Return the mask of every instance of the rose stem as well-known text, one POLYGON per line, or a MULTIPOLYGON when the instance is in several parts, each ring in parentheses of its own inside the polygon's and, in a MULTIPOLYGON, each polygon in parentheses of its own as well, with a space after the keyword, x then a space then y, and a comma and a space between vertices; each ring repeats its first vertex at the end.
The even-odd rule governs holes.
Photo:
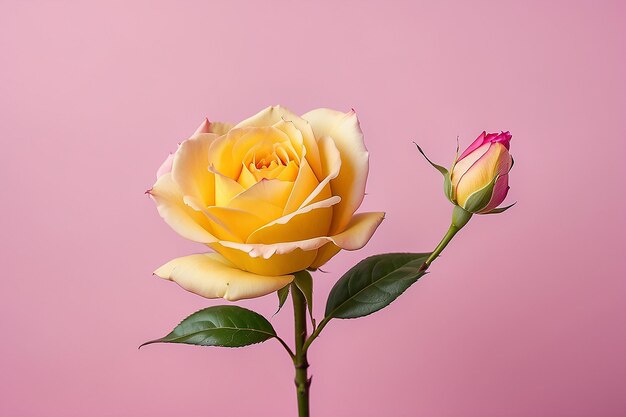
POLYGON ((468 223, 472 216, 472 213, 468 212, 459 206, 454 206, 451 224, 446 234, 421 267, 420 270, 425 271, 445 248, 456 234, 462 228, 468 223))
POLYGON ((304 346, 307 336, 307 310, 305 297, 294 283, 291 289, 294 311, 295 337, 295 347, 296 347, 294 364, 295 368, 295 381, 297 393, 298 413, 298 417, 309 417, 309 389, 311 381, 308 377, 308 368, 307 353, 304 346))

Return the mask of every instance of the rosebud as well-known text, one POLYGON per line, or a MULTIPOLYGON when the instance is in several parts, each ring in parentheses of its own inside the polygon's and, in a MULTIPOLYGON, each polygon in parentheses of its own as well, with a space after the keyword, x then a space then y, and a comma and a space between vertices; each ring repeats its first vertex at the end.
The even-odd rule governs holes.
POLYGON ((457 158, 450 171, 449 184, 446 180, 446 192, 450 201, 469 212, 483 214, 500 212, 504 210, 495 208, 502 203, 506 196, 509 188, 508 183, 508 174, 513 164, 513 160, 509 152, 510 142, 512 136, 508 131, 497 134, 484 132, 457 158))
POLYGON ((448 199, 455 205, 452 214, 451 224, 445 236, 419 269, 424 272, 444 249, 458 232, 467 224, 474 214, 482 214, 501 213, 512 206, 497 208, 499 204, 503 202, 508 192, 508 174, 513 165, 513 160, 509 152, 511 135, 508 131, 497 134, 483 132, 459 157, 457 148, 457 156, 450 170, 431 161, 416 142, 419 151, 433 167, 437 169, 444 177, 444 190, 448 199))

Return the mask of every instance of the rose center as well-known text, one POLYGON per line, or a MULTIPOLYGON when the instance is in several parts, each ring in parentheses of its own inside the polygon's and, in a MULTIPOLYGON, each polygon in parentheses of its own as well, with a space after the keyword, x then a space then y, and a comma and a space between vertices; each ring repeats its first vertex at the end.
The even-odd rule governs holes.
POLYGON ((279 143, 275 143, 270 146, 258 146, 250 150, 244 161, 244 165, 255 181, 259 181, 263 179, 277 179, 290 181, 294 181, 299 168, 299 161, 296 155, 289 149, 287 149, 279 143))

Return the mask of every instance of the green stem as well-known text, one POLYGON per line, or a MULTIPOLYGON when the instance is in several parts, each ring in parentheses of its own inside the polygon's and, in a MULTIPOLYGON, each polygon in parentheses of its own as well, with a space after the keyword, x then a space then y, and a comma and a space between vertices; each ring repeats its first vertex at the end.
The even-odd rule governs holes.
POLYGON ((311 344, 319 335, 326 325, 330 321, 331 317, 325 317, 317 326, 314 331, 311 335, 306 341, 303 347, 304 352, 306 353, 311 344))
POLYGON ((468 223, 473 214, 456 205, 453 210, 451 224, 446 234, 434 250, 421 267, 421 270, 426 270, 430 265, 441 253, 450 242, 456 234, 462 228, 468 223))
POLYGON ((295 335, 295 356, 294 360, 295 372, 295 381, 297 393, 298 413, 298 417, 309 417, 309 389, 311 381, 308 377, 308 368, 307 353, 304 347, 307 339, 307 310, 305 297, 295 284, 292 284, 291 292, 292 296, 294 311, 295 335))

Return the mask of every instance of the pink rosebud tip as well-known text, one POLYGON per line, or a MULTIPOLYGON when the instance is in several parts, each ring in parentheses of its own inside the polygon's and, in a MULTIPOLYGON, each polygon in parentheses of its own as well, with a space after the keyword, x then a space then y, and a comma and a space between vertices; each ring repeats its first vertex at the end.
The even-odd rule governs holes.
POLYGON ((509 131, 498 133, 491 133, 487 134, 484 130, 479 136, 461 155, 458 160, 459 161, 483 145, 489 143, 500 143, 508 149, 510 148, 510 141, 512 137, 511 133, 509 131))

